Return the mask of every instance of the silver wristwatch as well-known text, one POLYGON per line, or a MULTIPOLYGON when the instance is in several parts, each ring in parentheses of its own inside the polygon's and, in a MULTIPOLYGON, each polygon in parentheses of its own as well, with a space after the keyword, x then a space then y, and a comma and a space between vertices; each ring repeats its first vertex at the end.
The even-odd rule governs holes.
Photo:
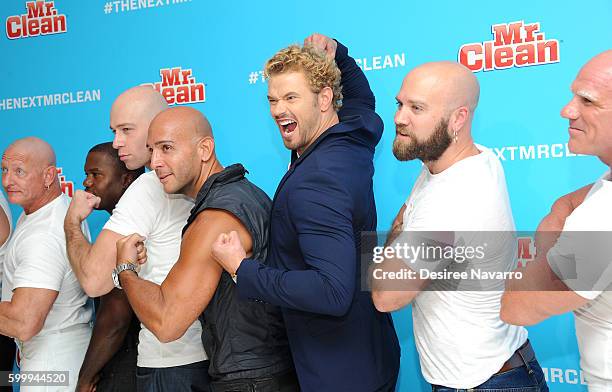
POLYGON ((130 270, 138 274, 136 267, 137 266, 132 263, 128 262, 125 262, 116 267, 112 272, 112 279, 115 287, 119 289, 123 289, 122 288, 119 281, 119 274, 124 271, 126 270, 130 270))

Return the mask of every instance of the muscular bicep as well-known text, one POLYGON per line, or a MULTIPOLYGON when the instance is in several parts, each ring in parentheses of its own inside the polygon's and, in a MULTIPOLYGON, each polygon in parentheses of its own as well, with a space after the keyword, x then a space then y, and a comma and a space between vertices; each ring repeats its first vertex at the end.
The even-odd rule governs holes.
POLYGON ((233 214, 220 210, 207 210, 201 212, 185 233, 182 241, 179 259, 172 268, 161 287, 167 310, 172 308, 173 318, 182 330, 186 330, 206 307, 210 301, 216 289, 223 270, 211 256, 212 245, 219 235, 233 230, 237 231, 248 255, 251 253, 252 243, 251 237, 244 225, 233 214))
POLYGON ((47 316, 50 311, 52 306, 58 295, 58 291, 47 289, 37 288, 22 287, 15 289, 11 300, 12 308, 15 314, 16 318, 20 318, 24 321, 23 326, 24 329, 23 336, 30 338, 39 333, 43 326, 47 316))

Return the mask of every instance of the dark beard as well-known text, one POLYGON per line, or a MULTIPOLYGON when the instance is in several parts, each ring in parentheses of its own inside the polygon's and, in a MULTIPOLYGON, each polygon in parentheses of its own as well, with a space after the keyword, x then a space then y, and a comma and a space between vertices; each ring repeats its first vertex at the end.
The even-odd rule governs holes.
POLYGON ((410 143, 403 143, 396 137, 393 144, 393 155, 400 161, 408 161, 418 159, 424 162, 438 160, 443 153, 444 153, 451 143, 452 139, 448 133, 448 119, 442 119, 440 120, 433 133, 427 140, 421 142, 417 140, 413 133, 408 133, 414 142, 410 143))

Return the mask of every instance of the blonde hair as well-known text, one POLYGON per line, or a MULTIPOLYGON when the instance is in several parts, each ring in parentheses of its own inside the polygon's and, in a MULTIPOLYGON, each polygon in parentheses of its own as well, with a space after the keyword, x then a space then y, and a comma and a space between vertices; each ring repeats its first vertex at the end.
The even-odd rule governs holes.
POLYGON ((333 92, 333 106, 334 110, 338 111, 342 105, 342 88, 340 84, 341 78, 341 74, 333 58, 328 58, 325 53, 316 48, 308 45, 301 47, 297 45, 292 45, 279 51, 270 59, 266 63, 264 70, 264 76, 268 78, 274 75, 289 72, 303 72, 306 77, 313 92, 318 94, 324 87, 330 87, 333 92))

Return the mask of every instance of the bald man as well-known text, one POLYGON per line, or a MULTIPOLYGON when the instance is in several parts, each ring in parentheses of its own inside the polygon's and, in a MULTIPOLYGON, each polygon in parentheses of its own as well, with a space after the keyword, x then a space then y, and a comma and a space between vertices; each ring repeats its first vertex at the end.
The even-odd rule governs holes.
POLYGON ((569 120, 569 148, 573 153, 597 156, 609 169, 595 182, 560 198, 553 205, 550 212, 538 226, 536 237, 537 258, 521 270, 525 278, 519 281, 508 281, 507 290, 502 299, 501 318, 507 322, 519 325, 532 325, 554 315, 574 311, 577 336, 581 358, 581 366, 590 391, 612 391, 612 263, 609 258, 612 253, 612 179, 610 169, 612 165, 612 49, 597 55, 583 66, 571 86, 573 97, 561 112, 561 116, 569 120))
MULTIPOLYGON (((180 257, 163 282, 159 284, 145 280, 129 269, 119 274, 120 281, 134 310, 143 324, 163 342, 176 341, 199 317, 204 327, 203 344, 211 359, 210 372, 212 391, 260 390, 273 391, 299 391, 280 311, 277 307, 259 302, 238 300, 235 283, 211 256, 211 246, 220 233, 236 231, 251 255, 264 258, 267 252, 268 228, 271 201, 265 193, 245 178, 246 171, 240 163, 224 168, 216 157, 214 141, 210 124, 199 111, 186 107, 167 109, 155 117, 150 126, 148 145, 152 153, 151 165, 167 193, 186 196, 195 200, 195 206, 183 230, 180 257)), ((137 261, 137 243, 145 239, 136 233, 117 242, 117 270, 127 260, 137 261)))
POLYGON ((372 268, 372 296, 376 307, 381 311, 394 311, 412 303, 415 338, 423 374, 435 391, 453 391, 457 389, 506 391, 524 387, 534 391, 548 391, 542 372, 527 338, 526 329, 502 323, 499 316, 500 297, 503 291, 504 280, 469 280, 473 271, 506 272, 514 268, 516 243, 512 234, 514 225, 502 166, 493 152, 485 147, 474 143, 471 133, 473 119, 479 96, 479 86, 475 76, 466 68, 452 61, 423 64, 407 74, 396 98, 398 107, 395 117, 396 135, 392 151, 399 161, 419 159, 423 162, 423 167, 410 195, 396 217, 386 244, 389 250, 404 246, 421 251, 412 257, 399 254, 385 254, 385 260, 372 268), (481 248, 481 253, 458 253, 468 247, 481 248), (384 278, 383 273, 400 273, 401 279, 384 278), (449 249, 458 255, 440 256, 449 249))
MULTIPOLYGON (((94 243, 90 244, 75 228, 101 202, 99 197, 87 192, 76 191, 64 223, 68 254, 73 269, 87 293, 91 296, 105 295, 114 287, 121 288, 115 269, 117 256, 115 243, 124 236, 136 232, 147 238, 149 261, 139 273, 142 278, 160 285, 179 256, 181 236, 181 231, 194 204, 192 200, 181 195, 167 195, 154 172, 147 172, 132 183, 121 197, 110 218, 94 243)), ((201 342, 202 327, 196 320, 178 340, 168 343, 161 341, 144 325, 139 334, 137 365, 137 391, 183 390, 206 391, 208 387, 207 357, 201 342)), ((154 116, 168 107, 161 95, 149 86, 139 86, 128 90, 120 95, 112 105, 110 117, 111 128, 115 134, 113 146, 128 169, 132 170, 149 165, 151 155, 146 143, 150 123, 154 116)), ((133 260, 124 260, 127 269, 133 260)))
MULTIPOLYGON (((9 239, 13 229, 13 225, 10 208, 4 194, 0 191, 0 288, 1 290, 2 271, 4 262, 5 254, 9 239)), ((9 337, 0 334, 0 371, 11 371, 13 368, 16 347, 14 341, 9 337)), ((12 386, 0 387, 0 392, 12 392, 12 386)))
MULTIPOLYGON (((63 222, 70 200, 61 191, 56 169, 55 155, 51 147, 41 139, 30 137, 16 141, 7 148, 2 157, 2 185, 7 193, 9 202, 19 205, 23 210, 7 248, 2 287, 2 301, 0 305, 0 333, 15 338, 21 357, 21 371, 68 371, 66 386, 56 390, 72 391, 75 387, 78 373, 91 333, 92 308, 76 277, 71 271, 66 252, 63 222)), ((89 232, 84 221, 81 235, 89 239, 89 232)), ((38 390, 34 387, 21 385, 21 391, 38 390)))

